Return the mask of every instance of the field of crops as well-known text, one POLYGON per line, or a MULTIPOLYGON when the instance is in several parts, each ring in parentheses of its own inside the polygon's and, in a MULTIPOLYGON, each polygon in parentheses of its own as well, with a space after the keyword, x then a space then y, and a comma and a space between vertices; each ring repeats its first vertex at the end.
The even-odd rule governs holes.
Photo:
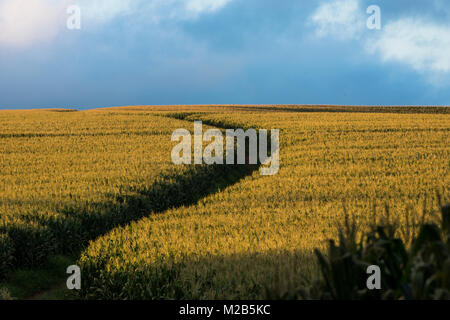
POLYGON ((185 125, 182 121, 153 116, 148 113, 132 113, 104 111, 74 112, 52 111, 0 111, 0 227, 0 278, 5 278, 9 270, 21 267, 37 267, 53 254, 76 254, 91 240, 114 227, 157 211, 161 211, 175 205, 192 201, 210 187, 209 181, 203 177, 210 174, 211 168, 174 166, 170 158, 171 143, 170 136, 174 130, 185 125))
POLYGON ((252 106, 198 107, 142 107, 96 110, 83 112, 13 111, 0 113, 0 230, 0 271, 21 266, 35 266, 52 254, 82 253, 78 263, 82 268, 82 297, 128 299, 186 298, 194 299, 215 298, 279 298, 292 293, 315 276, 317 270, 312 253, 313 248, 324 248, 326 239, 335 237, 337 224, 343 221, 344 209, 357 218, 362 228, 389 207, 390 216, 402 223, 419 215, 424 207, 430 211, 437 209, 436 192, 450 200, 450 111, 444 108, 406 108, 260 107, 252 106), (249 128, 280 129, 280 171, 275 176, 261 176, 257 168, 248 166, 176 166, 171 163, 170 152, 175 143, 170 141, 170 135, 177 127, 192 130, 194 119, 219 128, 249 128))

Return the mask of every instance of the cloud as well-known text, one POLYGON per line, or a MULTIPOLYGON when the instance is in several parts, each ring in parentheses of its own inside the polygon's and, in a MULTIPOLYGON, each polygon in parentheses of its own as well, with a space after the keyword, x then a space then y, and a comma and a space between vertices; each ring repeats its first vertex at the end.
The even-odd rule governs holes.
POLYGON ((177 21, 197 18, 201 15, 216 12, 233 0, 80 0, 76 1, 72 0, 0 0, 0 46, 19 47, 25 47, 54 39, 65 27, 68 16, 66 10, 70 5, 77 4, 81 10, 82 28, 89 28, 94 25, 99 26, 112 22, 120 16, 133 15, 139 16, 151 23, 156 23, 166 20, 173 20, 177 21))
POLYGON ((47 41, 52 39, 57 35, 59 25, 64 26, 64 20, 60 20, 61 16, 64 11, 64 6, 55 2, 44 0, 0 0, 0 45, 18 47, 22 47, 39 42, 47 41))
POLYGON ((83 19, 87 19, 93 21, 97 24, 102 24, 114 19, 119 16, 129 14, 138 10, 138 6, 142 4, 141 0, 79 0, 75 3, 80 7, 83 19))
POLYGON ((410 18, 405 18, 390 23, 384 26, 380 36, 375 41, 368 41, 366 48, 372 53, 379 53, 383 61, 393 61, 406 64, 419 71, 450 72, 450 26, 446 25, 440 25, 433 23, 410 18))
POLYGON ((208 0, 187 0, 185 6, 187 11, 195 13, 212 12, 214 12, 222 8, 230 2, 230 0, 212 0, 214 1, 208 0))
POLYGON ((221 9, 233 0, 153 0, 147 4, 146 10, 144 10, 146 14, 152 21, 157 23, 166 20, 191 20, 196 19, 203 14, 213 13, 221 9))
POLYGON ((358 0, 334 0, 321 4, 315 11, 310 18, 310 20, 316 27, 316 34, 321 37, 328 36, 333 36, 342 39, 351 39, 359 36, 364 26, 364 14, 360 7, 358 0))
MULTIPOLYGON (((320 37, 330 36, 342 40, 360 40, 365 32, 367 36, 362 40, 362 46, 369 54, 377 54, 383 62, 391 61, 408 65, 416 71, 432 73, 445 73, 450 72, 450 25, 436 22, 428 22, 418 18, 407 17, 393 20, 383 25, 381 31, 373 31, 369 34, 364 23, 365 19, 364 12, 360 7, 359 0, 331 0, 319 6, 310 18, 316 28, 316 34, 320 37)), ((434 3, 438 7, 439 1, 434 3)))
POLYGON ((84 16, 92 23, 97 24, 102 24, 111 21, 117 17, 132 14, 141 15, 150 22, 157 23, 167 20, 182 20, 195 19, 204 14, 216 12, 233 0, 77 0, 84 16))

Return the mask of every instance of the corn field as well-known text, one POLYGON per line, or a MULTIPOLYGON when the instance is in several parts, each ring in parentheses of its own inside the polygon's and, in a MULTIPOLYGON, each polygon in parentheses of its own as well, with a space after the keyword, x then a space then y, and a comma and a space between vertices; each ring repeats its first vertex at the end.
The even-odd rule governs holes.
POLYGON ((431 216, 438 211, 437 194, 450 200, 450 111, 446 108, 427 108, 216 106, 138 107, 102 109, 78 112, 65 112, 61 110, 0 112, 0 265, 1 277, 8 279, 8 270, 38 265, 54 254, 77 254, 82 272, 82 289, 79 298, 98 299, 254 299, 279 298, 291 294, 318 275, 318 267, 312 251, 316 248, 325 249, 327 239, 337 237, 336 226, 343 223, 344 212, 349 212, 363 230, 374 219, 388 212, 400 225, 408 225, 427 210, 431 216), (173 165, 169 155, 175 143, 169 138, 176 128, 192 129, 193 120, 202 120, 206 127, 280 129, 280 170, 276 176, 260 176, 257 166, 173 165))

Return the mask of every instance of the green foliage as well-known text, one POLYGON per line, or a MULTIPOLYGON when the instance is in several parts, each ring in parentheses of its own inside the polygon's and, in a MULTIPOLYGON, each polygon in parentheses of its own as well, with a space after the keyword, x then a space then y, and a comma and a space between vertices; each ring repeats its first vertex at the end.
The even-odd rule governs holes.
POLYGON ((0 288, 0 301, 5 300, 13 300, 13 298, 9 292, 7 288, 1 287, 0 288))
POLYGON ((409 248, 403 239, 396 236, 399 227, 393 223, 377 224, 360 238, 356 238, 356 223, 349 224, 339 230, 339 245, 333 241, 329 242, 328 252, 326 256, 317 249, 316 253, 321 272, 322 279, 315 284, 308 293, 303 291, 303 298, 330 299, 346 300, 353 299, 405 299, 409 300, 428 299, 450 299, 450 206, 444 206, 441 211, 442 217, 440 224, 427 222, 422 225, 416 237, 412 239, 412 244, 409 248), (366 285, 366 281, 369 275, 365 272, 370 265, 379 265, 381 272, 381 290, 369 290, 366 285))
POLYGON ((8 273, 12 265, 13 261, 13 244, 11 240, 7 234, 1 233, 0 234, 0 281, 4 279, 8 273))
POLYGON ((65 281, 67 278, 66 270, 68 266, 74 264, 74 257, 58 256, 52 256, 39 266, 31 268, 14 270, 10 272, 7 278, 7 281, 3 285, 0 281, 0 287, 4 286, 13 297, 19 299, 27 299, 39 293, 44 292, 52 288, 59 283, 64 283, 64 288, 68 291, 65 285, 65 281))

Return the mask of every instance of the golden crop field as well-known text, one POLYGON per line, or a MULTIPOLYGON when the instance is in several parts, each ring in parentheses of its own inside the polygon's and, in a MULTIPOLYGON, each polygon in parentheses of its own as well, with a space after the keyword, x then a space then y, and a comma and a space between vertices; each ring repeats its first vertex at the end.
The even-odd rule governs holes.
POLYGON ((217 127, 276 128, 281 129, 280 172, 274 176, 261 176, 257 171, 239 182, 201 200, 196 205, 170 210, 162 215, 152 216, 122 228, 116 229, 92 243, 79 260, 85 271, 84 283, 85 293, 90 298, 173 299, 245 299, 278 298, 291 294, 314 276, 317 269, 312 254, 313 248, 324 248, 326 239, 336 237, 336 224, 341 223, 344 215, 343 203, 363 227, 373 219, 372 211, 381 216, 385 204, 390 208, 390 214, 402 224, 411 216, 417 217, 424 205, 427 210, 438 209, 434 194, 439 191, 448 200, 450 157, 450 114, 424 114, 325 112, 259 112, 252 109, 245 112, 210 113, 206 112, 189 115, 184 120, 202 120, 217 127))
POLYGON ((100 109, 80 112, 44 111, 0 111, 0 240, 1 271, 23 267, 35 267, 54 254, 81 254, 78 263, 82 269, 82 298, 147 299, 167 298, 200 299, 230 299, 278 298, 291 294, 318 273, 312 249, 325 247, 325 240, 336 236, 336 225, 343 221, 344 207, 363 227, 388 206, 391 215, 401 223, 420 214, 424 207, 430 211, 437 209, 436 191, 449 200, 450 164, 450 113, 448 108, 425 108, 221 106, 165 107, 161 106, 100 109), (170 156, 172 147, 171 134, 177 128, 193 129, 193 120, 202 120, 206 127, 280 129, 280 171, 274 176, 261 176, 256 166, 173 166, 170 156))
POLYGON ((38 266, 49 256, 55 254, 75 254, 91 240, 118 225, 142 217, 152 211, 163 210, 180 202, 185 203, 191 196, 183 192, 175 192, 180 181, 189 186, 189 177, 206 173, 206 168, 175 167, 170 160, 171 141, 170 136, 174 130, 185 125, 182 121, 154 116, 144 112, 127 113, 100 110, 83 112, 43 111, 0 111, 0 214, 0 278, 4 278, 7 271, 13 268, 38 266))

